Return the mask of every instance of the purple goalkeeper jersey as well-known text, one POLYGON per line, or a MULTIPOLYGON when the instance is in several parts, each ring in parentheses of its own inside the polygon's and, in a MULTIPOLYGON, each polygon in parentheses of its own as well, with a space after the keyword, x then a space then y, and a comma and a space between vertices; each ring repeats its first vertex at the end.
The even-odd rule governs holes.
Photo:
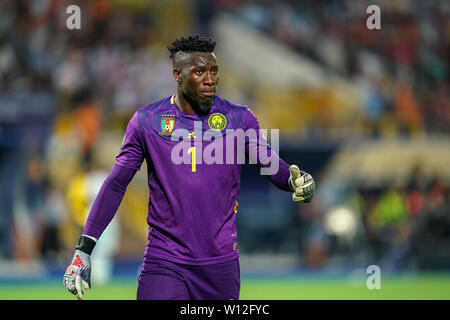
MULTIPOLYGON (((146 247, 145 256, 165 259, 180 263, 196 265, 212 264, 229 261, 239 256, 237 241, 236 218, 239 196, 242 161, 238 161, 239 154, 237 138, 230 140, 225 139, 230 129, 254 130, 259 132, 259 125, 255 116, 247 106, 233 104, 217 96, 208 115, 189 114, 180 111, 174 103, 174 95, 142 108, 135 113, 128 124, 120 152, 116 159, 117 165, 139 170, 144 159, 147 163, 149 194, 147 222, 149 226, 148 241, 146 247), (206 131, 215 133, 214 138, 205 138, 206 131), (227 149, 234 150, 231 158, 226 159, 227 149), (232 140, 236 143, 232 149, 228 148, 232 140), (179 139, 174 139, 174 135, 181 133, 179 139), (217 160, 223 155, 223 161, 217 160), (187 161, 180 162, 180 157, 187 161), (183 150, 175 149, 185 146, 183 150)), ((283 190, 290 190, 288 186, 289 168, 268 145, 269 155, 279 163, 279 170, 268 178, 278 187, 283 190)), ((248 154, 252 138, 247 138, 244 151, 248 154)), ((258 159, 256 165, 265 167, 258 159)), ((259 145, 259 140, 254 140, 253 145, 259 145)))

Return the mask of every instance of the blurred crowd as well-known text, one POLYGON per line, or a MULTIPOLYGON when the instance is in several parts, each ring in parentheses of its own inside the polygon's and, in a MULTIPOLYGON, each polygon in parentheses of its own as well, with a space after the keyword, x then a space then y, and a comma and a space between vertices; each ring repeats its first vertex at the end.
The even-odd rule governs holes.
POLYGON ((66 10, 72 1, 46 0, 40 1, 1 1, 0 6, 0 151, 1 189, 0 256, 13 259, 58 258, 66 246, 72 247, 83 225, 92 200, 85 188, 91 174, 103 170, 114 161, 114 149, 106 165, 100 163, 97 154, 101 134, 116 130, 121 136, 127 122, 136 108, 173 93, 174 85, 170 79, 170 64, 164 43, 155 25, 159 23, 158 16, 164 8, 155 8, 147 1, 112 2, 108 1, 76 1, 81 10, 81 30, 69 30, 66 25, 69 14, 66 10))
POLYGON ((438 176, 429 181, 419 181, 415 175, 411 175, 411 182, 405 186, 391 186, 385 189, 361 188, 355 192, 352 200, 359 204, 359 211, 363 222, 365 239, 368 246, 371 250, 373 261, 377 261, 380 265, 391 270, 446 269, 450 268, 450 255, 447 249, 450 242, 450 218, 448 210, 450 203, 448 188, 438 176))
MULTIPOLYGON (((331 1, 250 1, 222 0, 217 2, 216 11, 229 11, 250 25, 262 31, 272 38, 294 49, 325 67, 329 73, 333 73, 352 80, 361 85, 362 93, 361 107, 362 119, 353 114, 352 122, 361 122, 361 126, 371 133, 377 135, 392 131, 409 134, 420 133, 448 133, 450 128, 449 70, 450 42, 450 4, 446 1, 409 0, 405 1, 363 1, 353 0, 331 1), (366 13, 367 6, 377 4, 380 8, 381 30, 369 30, 365 24, 370 14, 366 13)), ((312 121, 315 126, 324 126, 323 130, 327 133, 333 126, 329 119, 312 121)), ((335 104, 328 113, 322 114, 318 113, 317 117, 329 117, 335 112, 350 112, 335 104)), ((352 131, 353 136, 359 132, 352 131)))
POLYGON ((413 167, 405 183, 398 181, 391 184, 370 185, 351 181, 338 181, 339 187, 327 179, 322 171, 314 172, 317 189, 313 203, 296 206, 288 201, 287 197, 272 187, 264 191, 265 200, 257 196, 257 179, 253 185, 244 183, 243 187, 254 192, 243 192, 240 207, 241 214, 238 218, 238 226, 240 233, 240 250, 248 254, 263 254, 269 252, 282 256, 297 253, 297 266, 306 270, 321 270, 329 268, 348 270, 376 264, 386 271, 448 270, 450 266, 450 218, 449 211, 450 205, 449 184, 438 176, 427 178, 424 174, 420 162, 413 167))
MULTIPOLYGON (((445 1, 412 0, 397 2, 382 1, 381 31, 366 29, 366 1, 240 1, 236 0, 194 1, 76 1, 82 12, 81 30, 68 30, 66 9, 73 1, 57 0, 23 1, 3 0, 0 5, 0 259, 42 259, 66 261, 82 228, 95 193, 89 186, 96 186, 112 164, 116 150, 100 149, 111 133, 114 149, 121 140, 126 123, 137 108, 173 93, 175 89, 166 47, 173 38, 199 31, 208 32, 209 22, 222 12, 230 13, 263 32, 269 37, 289 46, 323 66, 327 71, 358 82, 363 87, 361 109, 363 117, 353 118, 376 136, 395 127, 401 133, 449 134, 450 122, 448 67, 450 40, 449 4, 445 1)), ((358 204, 365 232, 363 238, 353 242, 366 243, 379 258, 392 249, 392 255, 407 254, 419 245, 437 248, 437 243, 450 234, 442 217, 448 220, 448 190, 444 181, 437 180, 418 191, 417 186, 405 189, 390 185, 377 190, 360 188, 354 192, 353 202, 358 204), (421 237, 424 229, 437 231, 428 233, 428 242, 404 241, 421 237), (404 250, 404 243, 416 245, 404 250)), ((352 249, 324 233, 321 221, 325 214, 318 203, 298 207, 292 205, 265 207, 294 213, 293 220, 278 220, 278 233, 261 233, 249 241, 260 244, 285 234, 297 235, 296 241, 309 265, 325 265, 327 255, 352 249)), ((137 220, 130 228, 143 242, 145 231, 146 190, 144 181, 139 192, 129 192, 131 220, 137 220)), ((332 138, 332 113, 316 112, 309 125, 320 128, 332 138)), ((243 231, 241 247, 253 251, 243 231)), ((257 198, 247 209, 256 211, 257 198)), ((312 104, 307 108, 320 109, 318 105, 312 104)))
MULTIPOLYGON (((315 269, 330 266, 353 267, 376 264, 386 271, 448 270, 450 266, 450 254, 447 248, 450 243, 450 201, 448 184, 437 175, 427 180, 422 171, 419 163, 410 174, 406 183, 395 183, 379 186, 349 183, 339 191, 331 188, 339 199, 330 206, 324 205, 323 192, 319 192, 316 203, 298 208, 298 221, 301 232, 302 265, 307 268, 315 269)), ((321 189, 327 189, 326 181, 319 181, 321 189)))
MULTIPOLYGON (((366 1, 354 0, 332 1, 246 1, 218 0, 210 12, 227 12, 273 39, 291 48, 322 66, 331 75, 337 75, 352 82, 360 89, 361 97, 357 111, 334 102, 323 101, 333 95, 324 90, 304 103, 300 102, 308 92, 303 92, 286 101, 292 106, 292 115, 283 110, 282 117, 275 125, 281 128, 290 129, 289 125, 311 127, 309 131, 321 133, 316 136, 308 134, 308 139, 301 139, 304 135, 297 133, 292 136, 305 142, 310 138, 316 144, 333 139, 339 118, 344 118, 343 126, 349 127, 344 138, 352 139, 360 135, 379 137, 396 135, 409 137, 441 135, 447 136, 450 131, 450 94, 449 71, 450 41, 450 3, 446 1, 411 0, 407 1, 366 1), (380 6, 381 30, 369 30, 365 22, 370 15, 365 9, 372 4, 380 6), (292 122, 303 117, 309 120, 292 122), (296 109, 295 101, 302 106, 296 109)), ((450 182, 441 176, 420 172, 425 162, 411 169, 406 182, 389 181, 378 187, 371 186, 369 181, 359 181, 353 186, 350 182, 342 205, 348 208, 349 215, 356 216, 354 233, 337 235, 325 227, 330 208, 325 206, 318 193, 313 204, 299 206, 297 218, 285 220, 282 230, 295 224, 298 235, 290 237, 299 241, 301 264, 308 268, 318 268, 334 264, 349 265, 360 263, 377 263, 393 270, 423 268, 450 269, 450 255, 447 249, 450 244, 450 201, 448 189, 450 182)), ((274 120, 280 113, 280 99, 264 111, 274 120)), ((270 248, 275 251, 283 248, 274 240, 270 248)), ((270 239, 285 238, 282 232, 277 232, 270 239)), ((277 220, 279 216, 274 214, 266 229, 277 220)), ((350 223, 342 217, 335 225, 350 223)), ((326 181, 318 180, 318 187, 322 188, 326 181)), ((254 249, 253 242, 249 240, 248 250, 254 249)), ((299 152, 299 160, 307 154, 299 152)), ((339 187, 330 191, 339 194, 339 187)), ((286 240, 285 247, 292 248, 286 240)))

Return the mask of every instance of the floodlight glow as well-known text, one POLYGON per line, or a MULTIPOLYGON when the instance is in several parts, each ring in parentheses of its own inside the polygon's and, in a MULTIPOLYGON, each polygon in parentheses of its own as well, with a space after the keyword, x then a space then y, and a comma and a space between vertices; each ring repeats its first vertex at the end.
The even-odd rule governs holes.
POLYGON ((345 207, 336 207, 338 208, 333 208, 329 211, 327 213, 325 217, 325 227, 329 233, 344 237, 351 237, 355 235, 357 227, 357 222, 355 217, 355 213, 349 208, 345 207))

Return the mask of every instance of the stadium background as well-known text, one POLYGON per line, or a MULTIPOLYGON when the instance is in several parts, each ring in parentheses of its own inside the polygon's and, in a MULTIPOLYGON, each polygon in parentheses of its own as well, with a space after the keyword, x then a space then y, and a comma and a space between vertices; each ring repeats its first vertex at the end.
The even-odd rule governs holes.
MULTIPOLYGON (((280 154, 288 163, 296 163, 314 175, 317 188, 312 204, 293 204, 290 194, 279 191, 249 165, 244 166, 238 217, 238 236, 241 255, 242 299, 450 299, 450 214, 449 210, 450 156, 449 140, 450 118, 448 64, 450 45, 450 4, 446 1, 407 0, 401 1, 293 1, 184 0, 6 1, 0 4, 0 299, 74 299, 62 286, 62 278, 96 191, 111 167, 119 149, 126 124, 136 109, 175 92, 166 46, 177 37, 198 32, 215 38, 221 77, 218 94, 234 102, 249 105, 259 119, 262 128, 280 129, 280 154), (73 3, 81 7, 81 30, 66 29, 67 7, 73 3), (368 265, 379 265, 382 273, 381 290, 369 290, 366 285, 368 265), (368 30, 366 8, 373 3, 381 8, 381 30, 368 30)), ((148 190, 144 166, 131 183, 119 211, 104 236, 93 265, 94 288, 85 299, 134 299, 137 274, 147 236, 146 214, 148 190)))

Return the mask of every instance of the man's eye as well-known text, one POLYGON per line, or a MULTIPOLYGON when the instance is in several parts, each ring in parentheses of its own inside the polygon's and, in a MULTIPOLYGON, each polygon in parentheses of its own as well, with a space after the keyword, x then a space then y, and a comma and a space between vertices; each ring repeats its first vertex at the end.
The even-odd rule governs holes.
POLYGON ((199 75, 200 75, 204 72, 201 70, 196 70, 195 73, 199 75))

